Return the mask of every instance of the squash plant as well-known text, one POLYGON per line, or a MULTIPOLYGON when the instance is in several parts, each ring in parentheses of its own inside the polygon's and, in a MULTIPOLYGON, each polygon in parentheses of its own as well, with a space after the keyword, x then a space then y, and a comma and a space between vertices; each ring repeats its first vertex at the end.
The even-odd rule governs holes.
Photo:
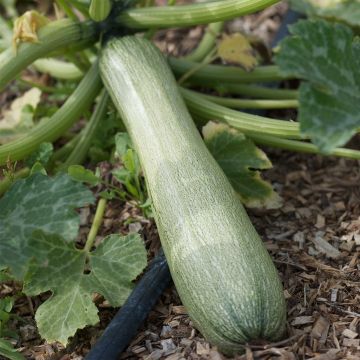
MULTIPOLYGON (((83 250, 73 245, 79 229, 79 216, 72 210, 94 202, 94 197, 85 185, 72 181, 76 179, 95 186, 101 182, 99 176, 81 167, 94 137, 103 130, 111 99, 125 125, 141 163, 161 240, 177 290, 195 324, 208 339, 229 355, 240 351, 244 342, 260 338, 275 339, 283 335, 285 327, 285 305, 280 281, 270 258, 239 200, 250 206, 280 206, 272 187, 261 179, 258 170, 272 166, 266 156, 255 144, 262 144, 287 150, 360 159, 360 151, 341 147, 359 130, 359 44, 353 40, 353 30, 342 24, 334 25, 323 20, 302 21, 291 28, 292 36, 284 41, 275 59, 277 65, 260 65, 248 72, 238 66, 211 64, 218 56, 214 51, 216 38, 211 32, 220 33, 224 21, 263 9, 278 2, 274 0, 225 0, 185 5, 152 6, 152 1, 97 1, 64 0, 58 1, 68 18, 50 22, 33 11, 17 20, 12 44, 0 54, 0 89, 5 89, 28 65, 57 79, 79 80, 79 84, 59 109, 48 118, 37 123, 25 134, 0 146, 0 165, 6 165, 9 176, 0 184, 2 193, 14 182, 0 201, 0 269, 6 269, 15 279, 24 281, 24 293, 31 296, 51 290, 52 296, 39 307, 36 318, 40 333, 47 341, 61 341, 64 345, 77 329, 98 322, 97 311, 91 297, 94 292, 102 294, 112 306, 120 306, 132 290, 132 281, 145 267, 145 249, 139 236, 120 237, 112 234, 94 249, 95 238, 106 206, 106 200, 119 194, 113 189, 99 200, 93 224, 83 250), (157 29, 211 24, 199 47, 189 57, 165 59, 150 41, 157 29), (61 138, 78 119, 91 108, 98 96, 99 100, 84 129, 52 156, 47 165, 38 165, 44 157, 44 145, 61 138), (233 108, 282 108, 299 107, 299 122, 284 121, 238 111, 233 108), (292 78, 304 79, 298 90, 270 89, 259 83, 287 80, 292 78), (194 90, 200 86, 223 93, 256 97, 247 100, 209 96, 194 90), (26 168, 13 172, 14 163, 30 157, 36 159, 26 168), (205 144, 192 120, 201 125, 212 119, 203 129, 205 144), (46 176, 46 170, 59 173, 53 178, 46 176), (53 166, 57 158, 63 159, 61 166, 53 166)), ((131 161, 126 168, 132 174, 137 190, 143 189, 134 155, 131 149, 131 161)), ((121 178, 126 187, 131 190, 131 180, 121 178)))

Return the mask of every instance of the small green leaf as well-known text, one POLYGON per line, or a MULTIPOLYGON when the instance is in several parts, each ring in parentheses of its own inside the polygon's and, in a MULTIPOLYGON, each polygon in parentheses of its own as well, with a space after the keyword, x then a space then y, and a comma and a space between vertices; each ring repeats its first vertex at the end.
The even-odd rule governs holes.
POLYGON ((300 95, 299 119, 302 133, 310 137, 323 153, 329 153, 337 147, 344 145, 357 131, 360 127, 360 42, 353 39, 352 31, 344 25, 329 23, 323 20, 303 20, 290 28, 292 36, 284 40, 281 44, 281 51, 276 57, 276 61, 285 75, 297 77, 304 80, 300 87, 300 95))
POLYGON ((4 356, 6 359, 13 360, 25 360, 25 357, 18 352, 13 347, 11 343, 5 340, 0 338, 0 355, 4 356))
POLYGON ((41 174, 46 176, 47 174, 46 170, 42 164, 43 163, 37 162, 35 162, 30 171, 30 176, 35 174, 36 173, 41 173, 41 174))
POLYGON ((120 183, 125 184, 128 182, 131 177, 131 175, 129 171, 125 168, 120 168, 112 171, 113 176, 120 182, 120 183))
POLYGON ((68 174, 73 180, 90 184, 91 186, 95 186, 99 184, 100 182, 100 178, 91 171, 92 170, 86 169, 80 165, 70 165, 68 169, 68 174))
POLYGON ((53 154, 54 147, 53 147, 52 143, 47 143, 47 142, 39 145, 38 149, 31 154, 26 160, 25 162, 28 167, 31 167, 37 162, 41 163, 42 165, 46 165, 50 159, 53 154))
POLYGON ((130 148, 131 148, 131 141, 129 136, 128 133, 117 133, 115 136, 116 155, 120 157, 120 158, 125 155, 127 150, 130 148))
POLYGON ((271 184, 261 179, 259 170, 269 169, 273 166, 265 153, 254 145, 252 141, 248 139, 242 134, 224 124, 218 124, 210 121, 203 129, 204 140, 209 150, 224 172, 230 181, 235 190, 239 195, 243 203, 249 207, 254 207, 277 208, 281 206, 281 199, 277 193, 273 190, 271 184))
POLYGON ((74 335, 77 329, 96 324, 99 320, 97 314, 97 308, 91 299, 94 292, 100 293, 114 306, 120 306, 127 298, 133 288, 132 280, 140 274, 146 265, 146 251, 142 240, 139 235, 133 234, 123 237, 116 235, 111 235, 104 239, 95 251, 88 254, 82 250, 78 250, 73 243, 69 243, 57 235, 52 235, 38 231, 33 234, 29 247, 38 260, 37 262, 32 262, 23 291, 30 296, 34 296, 50 290, 53 295, 39 307, 35 317, 40 333, 48 342, 59 341, 66 346, 69 337, 74 335))
POLYGON ((360 0, 290 0, 291 7, 295 10, 306 14, 310 17, 321 17, 325 18, 329 20, 334 20, 346 23, 351 26, 357 27, 360 26, 360 0))
POLYGON ((91 192, 82 184, 73 181, 65 173, 52 178, 37 173, 25 179, 16 181, 0 200, 0 266, 10 267, 11 272, 16 278, 21 280, 27 268, 31 255, 28 251, 28 243, 32 233, 36 229, 59 234, 68 241, 72 241, 77 236, 80 220, 74 209, 94 202, 94 198, 91 192))

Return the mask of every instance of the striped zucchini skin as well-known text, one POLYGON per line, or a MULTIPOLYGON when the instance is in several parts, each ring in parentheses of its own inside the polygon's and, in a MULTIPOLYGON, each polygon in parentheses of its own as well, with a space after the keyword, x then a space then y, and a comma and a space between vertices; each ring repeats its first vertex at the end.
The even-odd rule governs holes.
POLYGON ((242 344, 250 340, 263 338, 274 340, 282 336, 285 325, 285 305, 281 283, 271 259, 228 180, 205 146, 188 112, 166 61, 160 52, 146 39, 128 36, 110 41, 103 50, 100 62, 101 76, 127 128, 141 161, 153 207, 162 245, 178 292, 194 323, 204 336, 226 354, 232 354, 243 350, 242 344))

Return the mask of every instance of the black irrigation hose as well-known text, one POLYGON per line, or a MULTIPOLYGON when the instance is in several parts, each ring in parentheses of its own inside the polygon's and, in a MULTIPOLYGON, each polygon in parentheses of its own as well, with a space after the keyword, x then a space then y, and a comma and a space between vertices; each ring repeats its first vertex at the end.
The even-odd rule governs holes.
POLYGON ((167 263, 162 251, 151 263, 147 271, 138 283, 126 302, 121 308, 107 327, 103 334, 85 358, 85 360, 115 360, 126 348, 136 334, 138 329, 144 321, 162 293, 169 285, 171 278, 167 263))
MULTIPOLYGON (((85 360, 115 360, 126 348, 136 334, 137 331, 144 321, 162 293, 170 283, 171 277, 167 263, 162 251, 151 263, 147 271, 138 283, 130 296, 126 302, 121 308, 107 327, 102 335, 86 357, 85 360)), ((288 35, 288 25, 296 22, 299 18, 299 14, 290 10, 286 15, 274 40, 273 46, 276 46, 284 37, 288 35)))

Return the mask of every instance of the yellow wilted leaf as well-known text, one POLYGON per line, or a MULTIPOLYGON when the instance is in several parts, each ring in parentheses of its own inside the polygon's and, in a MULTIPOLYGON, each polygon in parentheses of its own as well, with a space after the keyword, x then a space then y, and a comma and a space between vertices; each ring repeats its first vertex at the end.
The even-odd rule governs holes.
POLYGON ((32 10, 26 12, 21 16, 15 20, 14 27, 13 39, 12 40, 14 49, 17 50, 18 43, 25 42, 38 42, 37 31, 42 27, 48 24, 50 20, 36 11, 32 10))
POLYGON ((253 69, 258 63, 255 53, 250 43, 247 38, 243 35, 239 33, 236 33, 229 36, 224 37, 221 41, 218 46, 218 55, 226 62, 239 65, 243 67, 249 71, 253 69))

